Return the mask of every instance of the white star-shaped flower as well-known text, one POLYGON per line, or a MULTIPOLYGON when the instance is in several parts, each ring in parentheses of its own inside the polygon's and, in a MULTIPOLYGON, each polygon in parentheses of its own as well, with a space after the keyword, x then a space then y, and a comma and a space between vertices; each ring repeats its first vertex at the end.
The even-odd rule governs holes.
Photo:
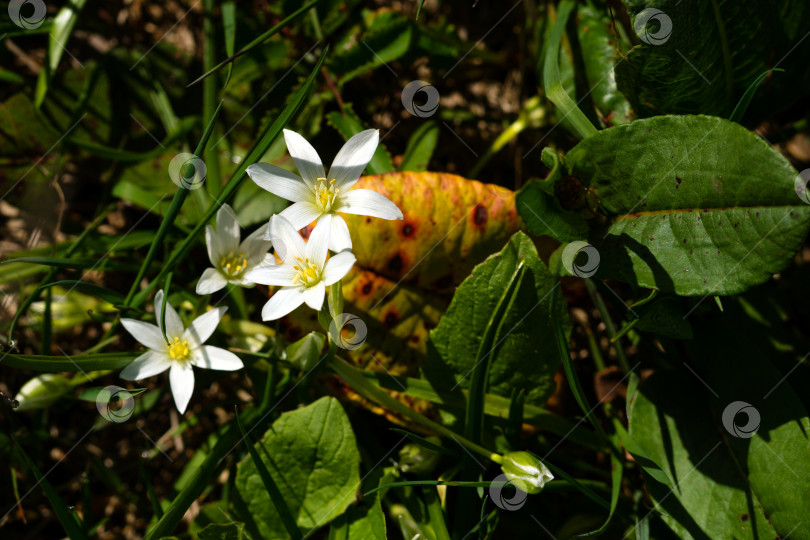
POLYGON ((294 310, 303 303, 316 310, 320 310, 323 304, 327 286, 337 282, 347 274, 356 260, 355 256, 348 250, 339 252, 326 260, 333 217, 327 214, 319 220, 306 243, 290 222, 285 217, 278 215, 271 217, 268 233, 273 240, 274 249, 284 263, 273 266, 255 268, 248 273, 247 278, 254 282, 266 285, 281 286, 273 295, 262 309, 262 319, 266 321, 280 318, 294 310))
POLYGON ((249 286, 255 284, 245 278, 248 270, 258 266, 275 264, 275 256, 267 253, 273 243, 263 238, 267 227, 261 227, 240 243, 240 229, 235 213, 229 205, 223 204, 217 213, 217 228, 215 232, 211 225, 206 225, 206 243, 209 259, 213 266, 204 271, 196 287, 196 294, 201 295, 211 294, 223 288, 229 283, 242 286, 249 286))
POLYGON ((232 352, 216 347, 203 344, 213 333, 227 308, 221 307, 209 311, 198 317, 186 329, 174 308, 167 302, 165 308, 165 321, 160 318, 164 294, 161 289, 155 297, 155 309, 158 325, 127 318, 121 319, 123 326, 137 341, 150 349, 138 357, 119 374, 123 379, 132 381, 147 378, 169 370, 170 384, 175 403, 180 413, 184 413, 193 391, 195 381, 192 366, 216 370, 233 371, 243 368, 243 362, 232 352), (163 327, 168 341, 163 338, 163 327))
POLYGON ((403 215, 399 208, 385 196, 372 190, 364 189, 351 190, 372 157, 379 142, 378 130, 370 129, 351 137, 339 151, 327 175, 321 160, 314 148, 299 134, 289 130, 283 130, 288 150, 298 169, 301 177, 279 167, 265 163, 253 164, 247 168, 247 173, 256 184, 266 190, 295 203, 279 214, 290 222, 295 230, 299 230, 311 222, 324 216, 332 216, 329 249, 335 253, 353 247, 345 220, 338 213, 356 214, 391 220, 403 219, 403 215))

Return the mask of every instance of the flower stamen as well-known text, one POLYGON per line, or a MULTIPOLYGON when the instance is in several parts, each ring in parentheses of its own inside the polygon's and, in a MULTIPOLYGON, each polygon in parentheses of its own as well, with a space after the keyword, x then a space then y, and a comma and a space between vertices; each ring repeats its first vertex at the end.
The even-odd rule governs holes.
POLYGON ((167 344, 168 351, 171 358, 178 361, 183 362, 187 361, 190 356, 190 350, 187 340, 180 341, 180 337, 175 337, 173 342, 167 344))
POLYGON ((247 260, 244 253, 241 252, 237 253, 233 250, 230 250, 228 254, 222 256, 219 262, 220 269, 225 275, 232 279, 237 277, 247 269, 247 260))
POLYGON ((308 288, 318 284, 321 280, 321 268, 314 263, 311 263, 308 258, 295 257, 299 264, 292 267, 297 273, 292 280, 292 284, 298 284, 299 282, 308 288))
POLYGON ((334 186, 336 180, 334 179, 329 180, 327 185, 327 178, 323 177, 316 178, 319 183, 313 187, 315 193, 316 201, 324 213, 329 213, 339 193, 339 189, 334 186))

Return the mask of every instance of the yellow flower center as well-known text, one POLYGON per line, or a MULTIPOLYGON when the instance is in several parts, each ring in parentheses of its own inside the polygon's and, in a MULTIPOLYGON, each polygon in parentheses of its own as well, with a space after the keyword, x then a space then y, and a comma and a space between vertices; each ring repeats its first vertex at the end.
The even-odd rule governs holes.
POLYGON ((317 202, 321 207, 324 212, 330 212, 335 201, 339 193, 339 189, 334 187, 335 179, 329 180, 327 184, 327 178, 322 177, 317 179, 318 183, 314 188, 317 202))
POLYGON ((190 357, 190 349, 187 341, 180 341, 181 338, 175 337, 173 341, 167 344, 168 351, 171 358, 182 362, 187 361, 190 357))
POLYGON ((245 271, 247 266, 247 261, 243 252, 237 253, 233 250, 230 250, 228 254, 221 257, 220 262, 220 269, 224 274, 230 278, 235 278, 245 271))
POLYGON ((301 283, 308 288, 315 285, 321 281, 321 270, 316 264, 309 262, 308 258, 304 259, 297 257, 296 258, 299 264, 293 267, 297 272, 297 273, 292 282, 294 284, 301 283))

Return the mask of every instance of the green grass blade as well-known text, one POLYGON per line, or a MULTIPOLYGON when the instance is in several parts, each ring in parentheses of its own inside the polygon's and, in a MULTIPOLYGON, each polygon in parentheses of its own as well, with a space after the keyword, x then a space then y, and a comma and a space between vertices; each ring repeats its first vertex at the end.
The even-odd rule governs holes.
MULTIPOLYGON (((189 191, 189 190, 182 187, 178 187, 167 213, 162 221, 151 246, 127 295, 124 304, 130 307, 133 298, 141 281, 144 277, 147 269, 153 260, 165 237, 178 214, 189 191)), ((195 157, 203 154, 222 106, 221 102, 210 119, 203 135, 197 147, 194 152, 195 157)))
POLYGON ((10 430, 8 433, 10 437, 37 479, 39 485, 41 485, 68 537, 72 540, 86 540, 87 538, 78 522, 52 486, 31 459, 16 439, 10 430))
MULTIPOLYGON (((162 518, 147 533, 143 540, 156 540, 171 535, 182 519, 188 509, 197 499, 206 487, 210 480, 219 469, 225 459, 239 443, 241 432, 235 420, 231 420, 209 453, 200 465, 196 474, 175 498, 166 510, 162 518)), ((248 408, 242 416, 247 418, 247 423, 251 423, 256 417, 261 422, 266 414, 266 409, 248 408)))
POLYGON ((470 383, 465 421, 465 437, 475 443, 481 443, 484 429, 484 408, 489 370, 495 352, 495 348, 506 314, 513 303, 526 270, 525 264, 521 261, 515 270, 507 286, 500 297, 488 322, 476 356, 476 360, 470 383))
POLYGON ((59 356, 43 355, 31 355, 7 353, 0 357, 0 366, 39 371, 72 372, 82 371, 86 372, 97 370, 117 370, 126 366, 141 353, 136 352, 131 353, 102 353, 90 355, 59 356))
POLYGON ((318 4, 322 0, 313 0, 299 8, 280 22, 256 38, 236 53, 224 60, 195 80, 186 86, 191 87, 209 76, 227 64, 231 63, 237 58, 258 47, 268 39, 311 8, 318 4))
MULTIPOLYGON (((228 57, 233 57, 235 48, 236 18, 236 4, 232 1, 227 1, 222 4, 221 9, 223 21, 223 31, 225 39, 225 50, 228 57)), ((228 86, 233 70, 233 61, 228 64, 228 70, 224 86, 228 86)), ((214 68, 206 68, 207 70, 214 68)))
POLYGON ((729 118, 730 120, 741 124, 744 116, 757 90, 767 76, 774 72, 784 72, 783 69, 776 68, 764 72, 755 79, 749 86, 735 107, 729 118))
POLYGON ((565 0, 559 4, 556 21, 547 41, 543 73, 543 81, 547 97, 559 110, 562 115, 561 121, 566 118, 581 138, 586 138, 598 132, 594 126, 564 89, 561 79, 559 67, 559 58, 562 40, 568 19, 576 4, 573 0, 565 0))
POLYGON ((59 12, 53 20, 49 35, 48 62, 41 68, 35 92, 35 107, 39 109, 47 93, 51 77, 60 63, 68 39, 74 27, 80 13, 87 0, 70 0, 59 12))

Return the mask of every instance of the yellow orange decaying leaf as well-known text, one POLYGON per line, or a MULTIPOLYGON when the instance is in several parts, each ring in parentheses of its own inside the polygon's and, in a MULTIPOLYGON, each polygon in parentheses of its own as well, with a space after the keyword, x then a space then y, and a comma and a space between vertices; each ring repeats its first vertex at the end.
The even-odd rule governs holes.
POLYGON ((391 199, 403 212, 404 220, 390 221, 362 216, 345 215, 352 238, 358 266, 370 270, 395 281, 411 283, 420 288, 441 291, 449 291, 466 277, 475 265, 504 245, 512 234, 523 226, 515 207, 514 192, 502 187, 471 180, 452 174, 428 172, 402 172, 362 177, 353 189, 372 189, 391 199))
MULTIPOLYGON (((475 265, 502 248, 513 234, 523 227, 514 205, 514 192, 501 187, 470 180, 451 174, 427 172, 404 172, 362 177, 353 189, 372 189, 391 199, 403 212, 404 220, 390 221, 362 216, 344 215, 351 233, 357 264, 342 281, 346 312, 359 316, 367 327, 366 340, 362 347, 346 352, 359 366, 372 371, 387 371, 396 375, 418 376, 418 370, 425 355, 429 330, 436 326, 452 297, 453 288, 467 277, 475 265)), ((317 315, 311 310, 301 308, 287 317, 285 323, 292 339, 318 328, 317 315)), ((301 234, 308 236, 312 225, 301 234)))

